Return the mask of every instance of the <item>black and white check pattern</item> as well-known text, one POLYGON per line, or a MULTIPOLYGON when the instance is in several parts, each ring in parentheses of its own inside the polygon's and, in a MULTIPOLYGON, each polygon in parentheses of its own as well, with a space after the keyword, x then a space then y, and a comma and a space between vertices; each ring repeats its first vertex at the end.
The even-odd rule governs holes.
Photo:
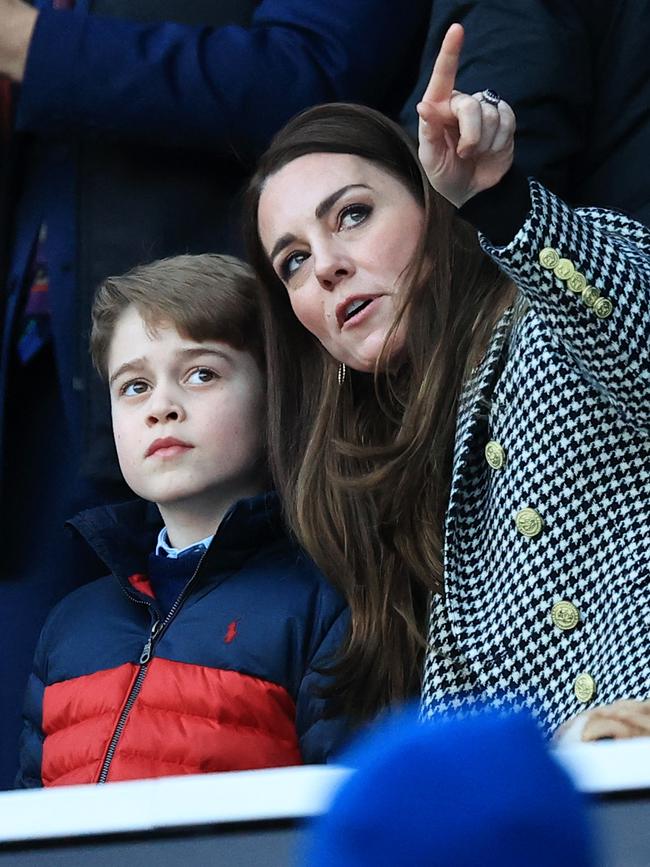
POLYGON ((423 713, 464 709, 477 701, 531 707, 549 735, 563 722, 592 706, 623 698, 650 698, 650 231, 617 213, 594 209, 573 211, 542 187, 531 180, 532 209, 522 230, 508 247, 494 248, 483 238, 483 247, 519 287, 518 299, 497 325, 484 361, 465 388, 459 413, 445 545, 445 598, 433 597, 428 652, 423 685, 423 713), (539 252, 550 246, 573 264, 615 306, 611 315, 602 321, 553 272, 539 265, 539 252), (580 611, 580 622, 572 631, 561 631, 551 620, 551 607, 560 600, 570 600, 580 611), (514 517, 524 507, 536 508, 545 523, 542 533, 533 539, 519 534, 514 517), (574 695, 575 678, 584 671, 594 678, 597 693, 588 705, 574 695), (501 470, 490 469, 483 452, 489 439, 501 443, 507 459, 501 470))

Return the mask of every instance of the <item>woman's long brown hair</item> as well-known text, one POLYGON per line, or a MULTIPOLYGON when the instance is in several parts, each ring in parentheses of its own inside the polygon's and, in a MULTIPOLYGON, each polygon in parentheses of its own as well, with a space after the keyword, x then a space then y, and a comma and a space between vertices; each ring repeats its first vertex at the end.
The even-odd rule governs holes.
POLYGON ((293 119, 276 137, 260 163, 246 196, 245 225, 250 259, 261 280, 269 383, 269 429, 271 465, 290 527, 309 554, 348 601, 351 609, 351 627, 347 642, 331 672, 334 678, 330 693, 343 711, 359 721, 419 693, 430 592, 443 593, 443 539, 459 393, 467 373, 485 345, 511 284, 480 250, 474 230, 455 218, 452 206, 433 192, 419 164, 412 142, 399 127, 372 109, 346 104, 329 104, 310 109, 293 119), (425 229, 408 274, 403 315, 408 316, 406 363, 390 374, 382 364, 374 376, 350 372, 340 387, 337 378, 338 364, 300 324, 291 310, 287 291, 274 272, 259 237, 257 219, 259 199, 267 178, 301 155, 326 152, 352 154, 368 159, 403 182, 425 210, 425 229))

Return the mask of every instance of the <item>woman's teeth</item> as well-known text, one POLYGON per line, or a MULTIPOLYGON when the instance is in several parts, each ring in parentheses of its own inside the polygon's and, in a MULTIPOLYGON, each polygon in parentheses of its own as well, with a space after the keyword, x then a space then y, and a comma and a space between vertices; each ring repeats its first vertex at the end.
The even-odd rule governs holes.
POLYGON ((349 304, 346 308, 345 311, 344 321, 347 321, 355 315, 362 309, 366 307, 373 299, 357 299, 349 304))

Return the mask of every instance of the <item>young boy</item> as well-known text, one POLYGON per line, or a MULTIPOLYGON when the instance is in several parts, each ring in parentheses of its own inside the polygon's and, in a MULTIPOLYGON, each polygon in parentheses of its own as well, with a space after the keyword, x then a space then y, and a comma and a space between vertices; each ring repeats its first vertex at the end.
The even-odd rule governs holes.
POLYGON ((276 496, 269 492, 264 447, 265 387, 263 343, 253 275, 243 263, 226 256, 202 255, 165 259, 104 282, 94 302, 91 344, 95 365, 109 385, 115 441, 123 476, 140 501, 82 512, 71 524, 104 561, 112 574, 72 593, 52 613, 43 629, 28 690, 18 785, 28 787, 112 781, 177 774, 246 769, 326 761, 345 739, 346 724, 330 715, 318 690, 346 632, 348 615, 344 602, 285 533, 276 496))

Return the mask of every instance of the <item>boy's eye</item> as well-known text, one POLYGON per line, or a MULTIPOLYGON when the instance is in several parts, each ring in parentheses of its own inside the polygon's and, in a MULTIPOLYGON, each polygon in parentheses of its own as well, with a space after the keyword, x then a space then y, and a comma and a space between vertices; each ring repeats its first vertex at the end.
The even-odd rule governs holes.
POLYGON ((204 384, 210 382, 219 376, 213 370, 203 367, 194 369, 190 372, 187 378, 188 384, 204 384))
POLYGON ((372 210, 371 206, 360 204, 353 204, 343 209, 339 216, 339 228, 344 230, 353 228, 363 222, 370 214, 372 210))
POLYGON ((281 278, 286 281, 290 280, 305 260, 310 257, 307 252, 295 251, 287 256, 282 263, 281 268, 281 278))
POLYGON ((120 389, 120 394, 126 396, 135 396, 143 394, 148 388, 148 382, 141 380, 134 380, 124 384, 120 389))

